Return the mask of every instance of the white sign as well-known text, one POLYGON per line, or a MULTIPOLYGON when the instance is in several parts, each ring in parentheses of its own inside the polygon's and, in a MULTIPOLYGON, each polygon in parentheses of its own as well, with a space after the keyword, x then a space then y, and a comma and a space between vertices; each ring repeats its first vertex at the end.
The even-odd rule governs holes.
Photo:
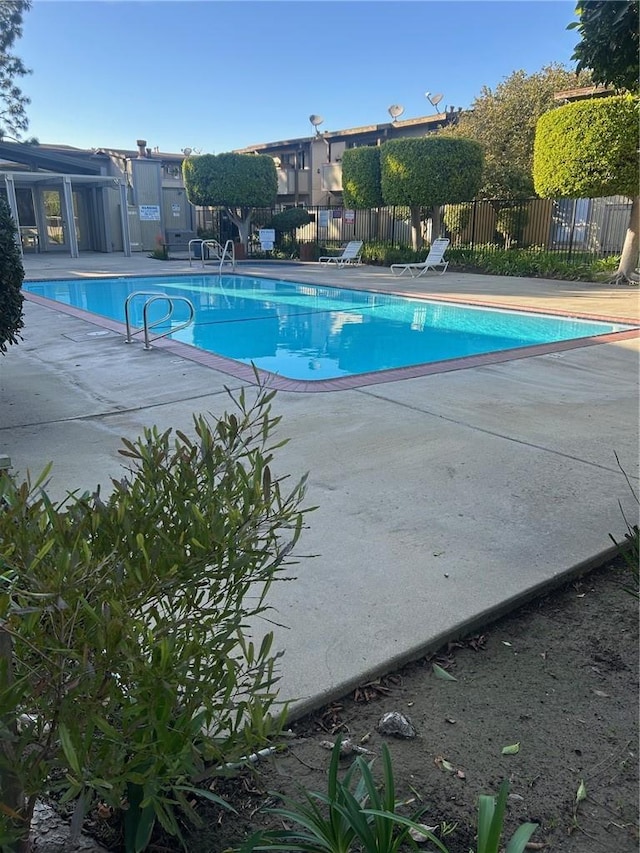
POLYGON ((259 238, 261 246, 261 251, 269 251, 273 249, 275 238, 275 229, 259 229, 259 238))
POLYGON ((140 221, 160 221, 161 218, 160 213, 160 205, 140 205, 139 207, 140 221))
POLYGON ((326 227, 329 225, 330 217, 330 212, 327 210, 319 210, 318 223, 320 227, 326 227))

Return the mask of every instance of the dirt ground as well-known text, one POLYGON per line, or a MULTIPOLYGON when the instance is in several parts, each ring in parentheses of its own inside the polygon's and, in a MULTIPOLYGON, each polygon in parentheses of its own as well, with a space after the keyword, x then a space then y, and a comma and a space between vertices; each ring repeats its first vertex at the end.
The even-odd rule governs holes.
MULTIPOLYGON (((526 820, 538 823, 531 849, 580 853, 637 853, 638 842, 638 602, 622 588, 630 582, 629 570, 620 559, 490 625, 483 633, 465 639, 360 689, 292 725, 293 736, 284 752, 260 762, 254 771, 232 780, 219 780, 213 789, 236 807, 237 817, 203 804, 201 811, 206 826, 189 836, 189 853, 217 853, 237 846, 255 830, 283 824, 261 810, 279 803, 274 791, 301 800, 301 786, 317 791, 325 790, 330 753, 319 744, 342 734, 379 757, 383 738, 375 729, 383 713, 396 710, 409 717, 418 733, 414 740, 385 737, 392 755, 397 799, 410 801, 403 814, 427 807, 422 820, 433 827, 452 853, 465 853, 474 848, 474 828, 478 794, 496 792, 502 780, 510 780, 507 833, 526 820), (434 676, 434 662, 457 680, 434 676), (502 754, 503 747, 520 744, 517 754, 502 754), (587 798, 575 802, 582 781, 587 798)), ((157 838, 150 849, 158 853, 179 849, 174 840, 157 838)))

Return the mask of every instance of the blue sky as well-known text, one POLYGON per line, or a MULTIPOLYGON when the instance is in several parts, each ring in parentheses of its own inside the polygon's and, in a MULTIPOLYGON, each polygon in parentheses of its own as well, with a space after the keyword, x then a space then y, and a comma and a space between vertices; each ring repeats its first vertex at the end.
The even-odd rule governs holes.
POLYGON ((44 143, 59 143, 85 147, 134 148, 139 137, 167 152, 189 147, 215 154, 256 143, 311 135, 310 113, 323 115, 325 131, 389 121, 388 106, 401 103, 405 119, 435 112, 423 93, 443 93, 442 106, 469 107, 484 85, 493 88, 517 68, 531 73, 554 61, 573 67, 569 60, 579 36, 565 28, 575 17, 575 0, 397 0, 381 2, 329 0, 236 0, 232 2, 175 0, 133 0, 129 2, 89 2, 85 0, 36 0, 25 17, 23 36, 14 49, 33 73, 20 84, 31 100, 29 133, 44 143))

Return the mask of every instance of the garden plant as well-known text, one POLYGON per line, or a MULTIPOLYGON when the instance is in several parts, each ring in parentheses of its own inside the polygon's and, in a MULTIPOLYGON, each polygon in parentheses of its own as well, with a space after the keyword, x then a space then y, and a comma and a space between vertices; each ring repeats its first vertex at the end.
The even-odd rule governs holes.
POLYGON ((0 354, 5 354, 8 345, 15 344, 21 339, 20 331, 23 326, 23 317, 22 313, 23 299, 21 289, 24 276, 24 271, 19 248, 17 242, 17 229, 6 201, 0 197, 0 354))
POLYGON ((285 709, 276 709, 277 658, 270 630, 257 642, 248 631, 269 608, 267 598, 272 583, 286 573, 304 523, 304 477, 290 486, 271 469, 275 451, 283 444, 273 437, 279 420, 271 411, 272 393, 261 387, 251 403, 242 392, 233 397, 234 409, 214 419, 194 415, 193 436, 149 428, 135 441, 124 440, 121 452, 128 466, 122 479, 113 479, 111 495, 73 493, 59 503, 47 495, 47 470, 33 482, 28 475, 22 483, 5 472, 0 480, 0 842, 2 851, 28 851, 29 828, 37 798, 49 794, 74 805, 72 836, 77 836, 88 808, 97 801, 122 816, 126 853, 145 850, 156 820, 166 832, 180 839, 182 819, 198 820, 192 797, 219 798, 197 786, 262 746, 281 727, 285 709))
MULTIPOLYGON (((274 850, 337 853, 360 851, 367 853, 395 853, 405 847, 419 849, 417 842, 427 842, 441 853, 449 853, 447 846, 434 833, 436 828, 420 822, 425 808, 418 809, 410 818, 401 814, 401 804, 397 801, 392 763, 386 743, 382 747, 382 783, 375 780, 372 770, 374 762, 358 756, 341 779, 339 772, 342 742, 339 737, 332 750, 326 792, 303 792, 304 802, 285 800, 285 807, 269 809, 271 813, 279 816, 292 828, 255 833, 240 849, 240 853, 274 850)), ((480 795, 478 806, 476 853, 497 853, 501 850, 509 783, 503 782, 497 797, 480 795)), ((522 853, 537 827, 536 823, 523 823, 506 844, 505 853, 522 853)))

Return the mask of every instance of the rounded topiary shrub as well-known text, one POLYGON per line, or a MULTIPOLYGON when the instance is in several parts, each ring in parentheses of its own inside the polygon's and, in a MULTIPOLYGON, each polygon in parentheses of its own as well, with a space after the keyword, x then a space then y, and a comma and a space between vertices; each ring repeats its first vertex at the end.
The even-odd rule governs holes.
POLYGON ((537 123, 534 153, 533 173, 536 192, 543 197, 559 197, 590 198, 620 194, 632 197, 638 194, 639 169, 637 153, 638 143, 638 100, 628 96, 614 96, 570 103, 544 114, 537 123))
POLYGON ((344 204, 347 208, 360 209, 369 209, 379 207, 384 204, 381 191, 380 162, 380 148, 371 146, 362 147, 345 150, 342 156, 342 176, 344 204))
POLYGON ((21 255, 17 242, 17 229, 6 201, 0 197, 0 353, 5 353, 9 344, 16 344, 21 338, 19 332, 23 325, 23 317, 22 313, 23 299, 21 288, 24 277, 24 269, 22 263, 21 255))
POLYGON ((291 232, 310 223, 312 218, 304 208, 293 207, 274 215, 271 219, 270 226, 276 230, 282 232, 291 232))

